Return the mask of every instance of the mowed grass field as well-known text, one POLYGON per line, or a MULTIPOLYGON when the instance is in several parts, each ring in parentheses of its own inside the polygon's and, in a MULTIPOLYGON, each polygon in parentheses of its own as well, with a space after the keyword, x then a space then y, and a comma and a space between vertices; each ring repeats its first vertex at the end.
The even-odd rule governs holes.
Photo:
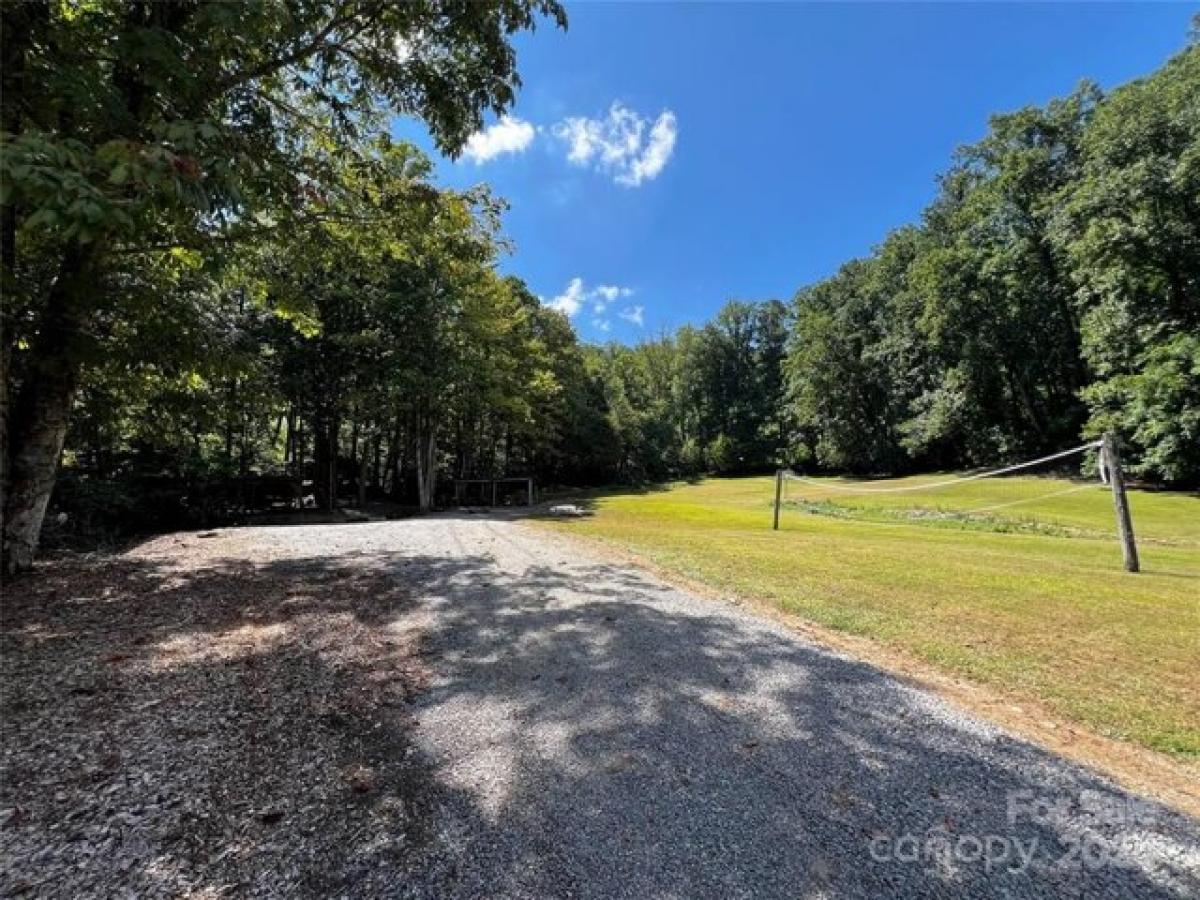
MULTIPOLYGON (((1016 697, 1034 697, 1055 713, 1108 736, 1130 740, 1194 764, 1200 762, 1200 498, 1182 493, 1129 492, 1143 569, 1139 575, 1123 572, 1110 493, 1104 488, 1038 477, 987 479, 929 494, 843 495, 825 486, 790 483, 779 532, 771 531, 772 477, 685 482, 650 491, 604 493, 591 498, 593 517, 547 523, 548 527, 600 539, 634 552, 666 570, 744 596, 754 596, 822 626, 870 638, 913 655, 952 674, 995 686, 1016 697)), ((888 484, 934 482, 946 476, 925 476, 888 484)))

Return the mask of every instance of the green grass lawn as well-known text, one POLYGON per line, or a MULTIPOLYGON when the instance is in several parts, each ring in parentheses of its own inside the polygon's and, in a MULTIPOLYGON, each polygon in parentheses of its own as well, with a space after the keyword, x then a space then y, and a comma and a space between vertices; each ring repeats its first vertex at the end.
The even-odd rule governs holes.
POLYGON ((606 493, 594 498, 595 516, 547 526, 609 541, 679 574, 739 594, 758 597, 820 625, 871 638, 904 650, 955 674, 1039 700, 1068 720, 1196 762, 1200 757, 1200 497, 1172 493, 1131 492, 1131 505, 1144 571, 1133 576, 1122 571, 1110 494, 1100 487, 1061 494, 1075 483, 1044 478, 987 479, 934 494, 841 495, 822 487, 791 483, 779 532, 771 531, 772 478, 710 479, 655 491, 606 493))

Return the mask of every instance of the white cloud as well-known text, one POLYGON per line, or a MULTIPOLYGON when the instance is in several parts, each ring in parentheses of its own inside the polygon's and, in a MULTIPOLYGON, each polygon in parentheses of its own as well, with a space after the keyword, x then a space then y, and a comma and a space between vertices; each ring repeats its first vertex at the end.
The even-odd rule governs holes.
POLYGON ((644 306, 636 305, 624 308, 619 314, 619 317, 639 327, 644 326, 644 306))
POLYGON ((568 117, 552 127, 552 134, 568 146, 567 160, 575 165, 588 166, 611 174, 617 183, 628 186, 636 186, 657 176, 663 169, 673 153, 677 135, 677 121, 673 111, 665 110, 653 122, 615 101, 604 118, 568 117))
MULTIPOLYGON (((607 173, 617 183, 631 187, 656 178, 663 170, 672 156, 677 138, 677 118, 671 110, 663 110, 654 121, 615 101, 603 117, 569 117, 548 128, 506 114, 488 127, 470 136, 463 151, 464 157, 479 165, 504 155, 515 155, 525 152, 537 138, 537 134, 547 132, 567 147, 566 159, 573 165, 607 173)), ((403 42, 397 42, 396 53, 402 61, 412 57, 416 48, 403 42)))
POLYGON ((601 297, 607 302, 611 302, 621 297, 626 297, 632 295, 632 289, 626 287, 622 287, 609 285, 598 285, 594 290, 595 294, 601 297))
MULTIPOLYGON (((587 305, 595 316, 591 321, 593 325, 602 331, 608 331, 610 322, 602 316, 616 299, 632 296, 634 292, 630 287, 602 284, 588 289, 581 277, 573 277, 562 293, 543 303, 548 307, 563 313, 570 317, 574 317, 587 305)), ((631 307, 620 313, 622 318, 627 318, 636 310, 637 324, 641 324, 642 307, 631 307)))
POLYGON ((534 140, 536 129, 532 124, 517 118, 504 115, 499 121, 483 130, 470 136, 462 154, 478 165, 504 154, 518 154, 524 152, 534 140))
POLYGON ((582 278, 576 277, 570 281, 565 291, 551 300, 547 305, 552 309, 563 313, 571 318, 578 313, 585 299, 582 278))
POLYGON ((644 180, 652 180, 662 171, 673 153, 677 135, 676 119, 672 112, 666 111, 660 115, 651 129, 649 140, 644 152, 632 164, 629 183, 633 185, 639 184, 644 180))

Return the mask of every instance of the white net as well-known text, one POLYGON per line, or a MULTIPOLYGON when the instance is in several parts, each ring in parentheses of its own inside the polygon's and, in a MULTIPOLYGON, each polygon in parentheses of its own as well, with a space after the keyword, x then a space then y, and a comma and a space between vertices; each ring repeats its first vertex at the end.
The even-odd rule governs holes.
POLYGON ((859 479, 843 477, 813 477, 785 471, 782 487, 782 513, 796 512, 883 525, 909 525, 1005 532, 1024 532, 1085 537, 1107 537, 1114 533, 1111 499, 1099 452, 1102 442, 1093 441, 1039 458, 987 471, 958 475, 935 474, 883 479, 859 479))

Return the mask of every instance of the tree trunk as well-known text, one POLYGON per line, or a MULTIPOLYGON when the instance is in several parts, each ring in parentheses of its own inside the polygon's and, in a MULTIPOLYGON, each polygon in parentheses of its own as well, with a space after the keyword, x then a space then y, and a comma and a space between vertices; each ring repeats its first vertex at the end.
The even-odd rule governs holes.
POLYGON ((292 475, 302 482, 306 474, 305 465, 308 435, 305 429, 304 419, 297 412, 295 432, 293 438, 292 475))
POLYGON ((290 403, 286 417, 286 434, 284 448, 284 463, 285 469, 294 473, 296 456, 295 451, 296 425, 296 412, 294 403, 290 403))
POLYGON ((371 486, 377 491, 382 490, 383 485, 382 452, 382 431, 376 430, 373 438, 372 457, 372 466, 370 480, 371 486))
POLYGON ((380 488, 393 499, 398 499, 400 490, 398 475, 402 434, 402 417, 397 413, 391 433, 382 473, 380 488))
POLYGON ((357 487, 358 509, 365 509, 367 497, 367 482, 369 471, 369 459, 364 442, 364 447, 360 458, 357 481, 357 487))
MULTIPOLYGON (((12 357, 9 338, 12 330, 11 324, 7 320, 7 305, 0 312, 0 519, 6 517, 7 500, 10 480, 9 471, 9 409, 11 366, 12 357)), ((4 540, 0 536, 0 544, 4 540)))
POLYGON ((234 436, 233 411, 236 405, 237 381, 236 378, 229 380, 226 387, 226 408, 224 412, 224 457, 226 474, 232 472, 232 463, 234 436))
POLYGON ((428 412, 420 412, 417 417, 416 442, 416 458, 419 510, 427 513, 433 509, 434 493, 436 478, 436 440, 432 417, 428 412))
POLYGON ((47 304, 30 349, 29 364, 9 422, 5 451, 8 457, 8 484, 4 500, 2 531, 2 566, 6 575, 30 568, 56 477, 82 364, 82 345, 85 339, 88 292, 94 288, 86 249, 75 244, 66 252, 59 275, 47 296, 47 304))
MULTIPOLYGON (((0 303, 0 525, 5 521, 11 476, 10 455, 13 448, 10 444, 12 356, 17 335, 16 323, 10 313, 16 293, 17 281, 16 234, 19 222, 18 210, 14 204, 0 205, 0 297, 6 302, 0 303)), ((17 100, 27 88, 26 81, 26 58, 34 39, 50 16, 49 6, 40 4, 6 4, 0 12, 0 128, 12 136, 22 132, 22 106, 17 100)), ((7 571, 7 555, 3 567, 7 571)))
POLYGON ((319 509, 329 512, 336 508, 337 498, 338 427, 337 419, 321 416, 313 421, 314 496, 319 509))
POLYGON ((320 418, 314 417, 311 427, 313 438, 313 492, 316 508, 327 511, 331 508, 328 487, 328 424, 320 418))

